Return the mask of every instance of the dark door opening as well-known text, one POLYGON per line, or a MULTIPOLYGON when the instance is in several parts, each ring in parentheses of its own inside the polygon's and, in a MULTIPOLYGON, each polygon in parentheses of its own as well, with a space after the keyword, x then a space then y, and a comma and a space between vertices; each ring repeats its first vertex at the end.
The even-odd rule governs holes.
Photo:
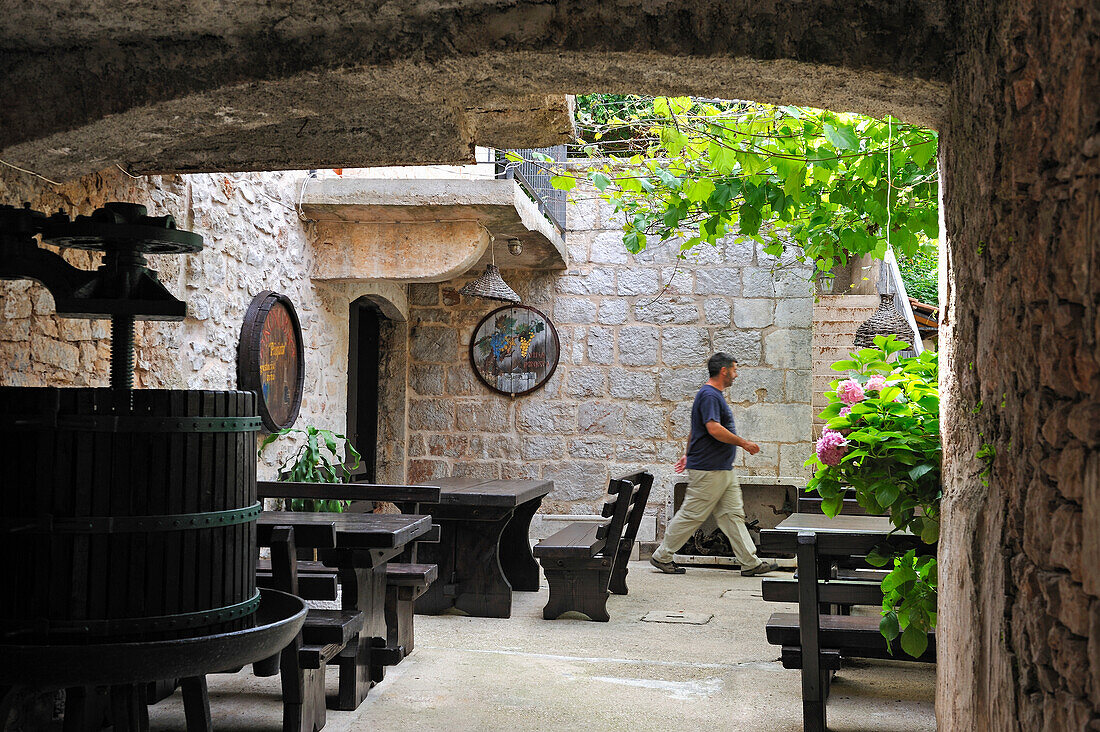
POLYGON ((380 322, 383 316, 375 304, 364 298, 351 302, 349 316, 349 334, 348 405, 347 426, 349 440, 362 455, 359 468, 353 472, 353 480, 372 482, 376 481, 379 386, 379 369, 381 357, 380 322))

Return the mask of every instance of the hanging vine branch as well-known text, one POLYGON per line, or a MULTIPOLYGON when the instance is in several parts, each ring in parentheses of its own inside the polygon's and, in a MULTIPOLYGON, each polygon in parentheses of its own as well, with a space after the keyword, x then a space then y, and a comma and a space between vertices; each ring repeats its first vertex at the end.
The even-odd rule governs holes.
POLYGON ((807 108, 735 101, 590 95, 580 98, 579 123, 582 143, 591 160, 581 172, 542 161, 555 173, 551 181, 558 190, 574 190, 581 179, 587 179, 624 219, 623 245, 634 254, 655 242, 678 241, 682 253, 702 244, 717 245, 718 240, 734 231, 764 244, 764 251, 777 257, 791 250, 799 260, 812 262, 825 273, 855 254, 883 257, 889 245, 906 257, 931 249, 938 234, 938 174, 936 156, 938 140, 936 132, 897 121, 807 108))

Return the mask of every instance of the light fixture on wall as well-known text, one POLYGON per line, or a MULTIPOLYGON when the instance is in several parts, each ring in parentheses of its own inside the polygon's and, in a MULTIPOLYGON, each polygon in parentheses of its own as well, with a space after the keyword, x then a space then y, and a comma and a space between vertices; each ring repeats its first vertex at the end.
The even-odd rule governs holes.
POLYGON ((508 248, 510 253, 514 256, 520 256, 522 253, 522 243, 520 239, 515 237, 513 237, 508 240, 508 248))
POLYGON ((499 270, 495 263, 495 241, 490 235, 490 244, 492 251, 492 262, 486 265, 484 273, 464 286, 459 292, 463 295, 514 303, 519 303, 521 300, 518 294, 507 285, 502 278, 499 270))

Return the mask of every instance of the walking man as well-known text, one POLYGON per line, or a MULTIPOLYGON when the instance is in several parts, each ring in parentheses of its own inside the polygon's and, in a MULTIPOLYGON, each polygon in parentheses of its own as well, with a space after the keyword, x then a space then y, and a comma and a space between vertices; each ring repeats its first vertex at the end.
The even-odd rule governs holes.
POLYGON ((737 435, 732 412, 722 393, 737 377, 736 359, 719 351, 707 360, 709 379, 695 395, 691 416, 691 424, 686 454, 676 462, 675 471, 680 474, 686 467, 689 481, 684 501, 668 525, 662 542, 650 559, 651 564, 666 573, 681 574, 686 571, 672 561, 673 555, 712 513, 720 529, 728 538, 743 575, 752 576, 776 570, 777 564, 759 559, 746 526, 742 490, 731 468, 738 446, 752 455, 760 451, 758 444, 737 435))

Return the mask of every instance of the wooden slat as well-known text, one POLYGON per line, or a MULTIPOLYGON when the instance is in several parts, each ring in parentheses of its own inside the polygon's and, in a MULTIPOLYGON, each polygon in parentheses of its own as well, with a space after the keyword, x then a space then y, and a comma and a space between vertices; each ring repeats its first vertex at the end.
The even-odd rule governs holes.
POLYGON ((274 511, 261 514, 257 523, 261 546, 270 540, 270 528, 276 525, 286 525, 295 527, 295 537, 298 546, 316 548, 367 549, 399 547, 429 532, 432 525, 430 516, 395 514, 320 513, 274 511), (328 544, 329 526, 335 526, 336 544, 328 544))
POLYGON ((386 566, 386 579, 388 585, 399 586, 427 586, 436 580, 438 576, 438 566, 434 564, 421 564, 399 563, 389 562, 386 566))
POLYGON ((336 532, 334 523, 316 521, 312 522, 292 521, 283 515, 295 516, 290 512, 271 512, 261 514, 257 522, 257 542, 259 546, 271 546, 273 530, 279 526, 290 526, 294 528, 295 545, 314 548, 327 548, 336 546, 336 532))
MULTIPOLYGON (((317 574, 301 574, 298 578, 298 596, 305 600, 324 601, 335 601, 338 596, 338 584, 336 574, 331 573, 327 575, 317 574)), ((262 588, 279 589, 270 570, 266 572, 257 572, 256 579, 257 585, 262 588)))
POLYGON ((265 498, 290 498, 356 500, 362 501, 411 502, 438 503, 442 489, 433 485, 381 485, 362 483, 349 483, 333 484, 269 481, 257 481, 258 495, 265 498))
MULTIPOLYGON (((894 642, 895 655, 890 655, 886 648, 885 640, 879 631, 879 616, 855 616, 819 615, 820 641, 823 648, 839 649, 842 655, 866 658, 880 658, 909 661, 915 660, 900 650, 900 643, 894 642)), ((768 642, 774 645, 800 646, 800 633, 797 613, 773 613, 766 624, 766 635, 768 642)), ((931 661, 935 659, 935 641, 934 632, 929 637, 929 649, 920 661, 931 661)))
POLYGON ((858 580, 868 582, 873 582, 881 584, 890 571, 883 569, 836 569, 836 578, 844 580, 858 580))
POLYGON ((360 610, 344 610, 310 609, 302 630, 303 641, 308 645, 315 645, 336 644, 345 645, 363 628, 364 616, 360 610))
POLYGON ((561 558, 571 558, 576 557, 583 558, 592 557, 604 547, 606 541, 597 537, 598 530, 601 525, 592 523, 574 523, 568 525, 551 536, 542 540, 533 548, 534 557, 561 558))
MULTIPOLYGON (((298 560, 297 565, 297 570, 299 575, 312 574, 334 574, 336 570, 326 566, 321 561, 298 560)), ((270 573, 272 570, 271 560, 267 559, 258 559, 256 563, 256 569, 257 573, 270 573)))
MULTIPOLYGON (((819 582, 818 589, 819 603, 845 605, 881 605, 882 599, 881 585, 876 583, 839 580, 834 580, 827 582, 819 582)), ((764 601, 798 603, 797 580, 764 578, 761 584, 762 596, 764 601)))
MULTIPOLYGON (((800 646, 783 646, 781 650, 781 661, 784 668, 789 669, 802 669, 802 650, 800 646)), ((820 668, 824 670, 839 670, 842 666, 842 655, 837 649, 821 649, 819 653, 820 661, 820 668)))
POLYGON ((443 478, 432 480, 428 484, 440 487, 442 491, 438 503, 442 505, 468 505, 514 507, 548 494, 553 489, 553 482, 539 479, 521 480, 478 479, 474 478, 443 478))
POLYGON ((298 650, 298 658, 300 667, 304 669, 320 669, 327 663, 338 655, 343 648, 344 644, 335 643, 337 644, 314 645, 305 645, 298 650))

